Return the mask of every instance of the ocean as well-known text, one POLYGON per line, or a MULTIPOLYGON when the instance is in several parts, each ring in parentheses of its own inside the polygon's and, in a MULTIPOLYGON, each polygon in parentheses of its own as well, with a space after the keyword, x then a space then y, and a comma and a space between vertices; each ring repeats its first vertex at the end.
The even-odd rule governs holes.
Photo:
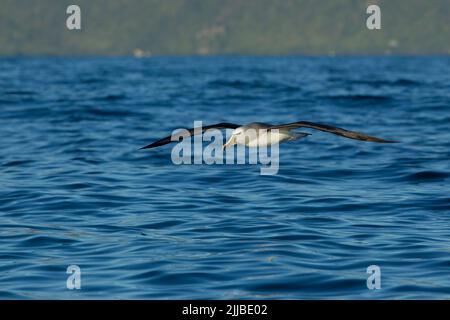
POLYGON ((109 58, 3 57, 0 64, 0 299, 450 299, 450 57, 249 57, 223 57, 193 57, 109 58), (196 120, 206 125, 221 122, 244 124, 256 121, 277 124, 302 120, 323 123, 400 141, 395 144, 381 144, 351 140, 318 131, 303 129, 313 135, 279 145, 279 171, 273 175, 261 175, 259 164, 219 164, 175 165, 171 159, 172 144, 149 150, 138 149, 171 133, 173 129, 191 127, 196 120), (372 287, 370 267, 377 266, 378 287, 372 287), (79 289, 69 286, 75 274, 79 289))

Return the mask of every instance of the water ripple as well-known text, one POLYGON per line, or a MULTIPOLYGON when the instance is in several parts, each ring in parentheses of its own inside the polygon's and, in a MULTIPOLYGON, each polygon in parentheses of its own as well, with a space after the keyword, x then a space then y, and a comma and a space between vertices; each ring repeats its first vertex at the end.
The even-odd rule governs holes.
POLYGON ((449 161, 449 115, 450 62, 448 57, 352 57, 321 58, 295 57, 224 57, 198 58, 168 58, 0 59, 0 173, 0 299, 54 298, 173 299, 267 299, 339 298, 378 299, 394 298, 421 299, 450 297, 450 199, 448 195, 449 161), (205 124, 225 121, 241 123, 256 121, 279 123, 308 120, 332 124, 402 141, 395 145, 363 143, 317 132, 303 140, 280 145, 281 165, 276 176, 261 176, 258 165, 207 165, 177 166, 171 163, 171 146, 143 152, 137 149, 171 132, 175 128, 192 126, 193 120, 203 120, 205 124), (66 290, 67 265, 79 265, 82 271, 82 290, 66 290), (378 265, 382 271, 382 290, 367 290, 367 266, 378 265))

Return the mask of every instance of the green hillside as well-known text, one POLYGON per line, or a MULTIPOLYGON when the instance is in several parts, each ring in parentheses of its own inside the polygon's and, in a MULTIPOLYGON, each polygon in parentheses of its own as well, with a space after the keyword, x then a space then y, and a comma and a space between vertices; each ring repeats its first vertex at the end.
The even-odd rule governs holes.
POLYGON ((134 53, 160 55, 221 54, 395 54, 450 54, 450 0, 205 0, 4 0, 0 0, 0 55, 129 55, 134 53), (78 4, 82 11, 82 31, 68 31, 65 24, 67 16, 66 9, 69 4, 78 4), (366 9, 369 4, 379 4, 382 14, 382 29, 373 31, 366 29, 366 9))

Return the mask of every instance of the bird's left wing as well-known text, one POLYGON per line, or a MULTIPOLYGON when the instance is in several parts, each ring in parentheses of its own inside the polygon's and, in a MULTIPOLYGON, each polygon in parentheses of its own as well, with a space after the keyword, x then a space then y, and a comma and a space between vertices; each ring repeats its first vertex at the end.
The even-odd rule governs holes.
POLYGON ((204 126, 200 128, 195 128, 187 129, 188 132, 178 134, 174 134, 166 137, 154 142, 153 143, 139 149, 147 149, 157 147, 168 144, 172 142, 178 141, 180 137, 184 138, 192 136, 196 134, 202 133, 209 129, 235 129, 241 126, 236 124, 230 123, 219 123, 211 125, 208 126, 204 126))
POLYGON ((274 129, 288 129, 305 128, 309 128, 331 133, 348 138, 358 140, 374 142, 383 143, 394 143, 398 141, 387 140, 367 135, 363 133, 348 130, 337 127, 316 123, 304 121, 297 122, 286 124, 272 126, 267 130, 274 129))

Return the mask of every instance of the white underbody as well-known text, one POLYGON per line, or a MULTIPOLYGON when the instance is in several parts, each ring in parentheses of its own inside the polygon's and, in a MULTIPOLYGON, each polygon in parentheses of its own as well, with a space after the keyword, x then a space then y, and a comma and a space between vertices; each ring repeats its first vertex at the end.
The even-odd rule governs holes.
POLYGON ((244 145, 251 148, 256 147, 265 147, 269 146, 273 144, 278 144, 285 141, 297 140, 307 135, 303 133, 294 133, 287 130, 281 130, 269 131, 261 130, 258 134, 236 135, 236 143, 239 144, 244 145))

